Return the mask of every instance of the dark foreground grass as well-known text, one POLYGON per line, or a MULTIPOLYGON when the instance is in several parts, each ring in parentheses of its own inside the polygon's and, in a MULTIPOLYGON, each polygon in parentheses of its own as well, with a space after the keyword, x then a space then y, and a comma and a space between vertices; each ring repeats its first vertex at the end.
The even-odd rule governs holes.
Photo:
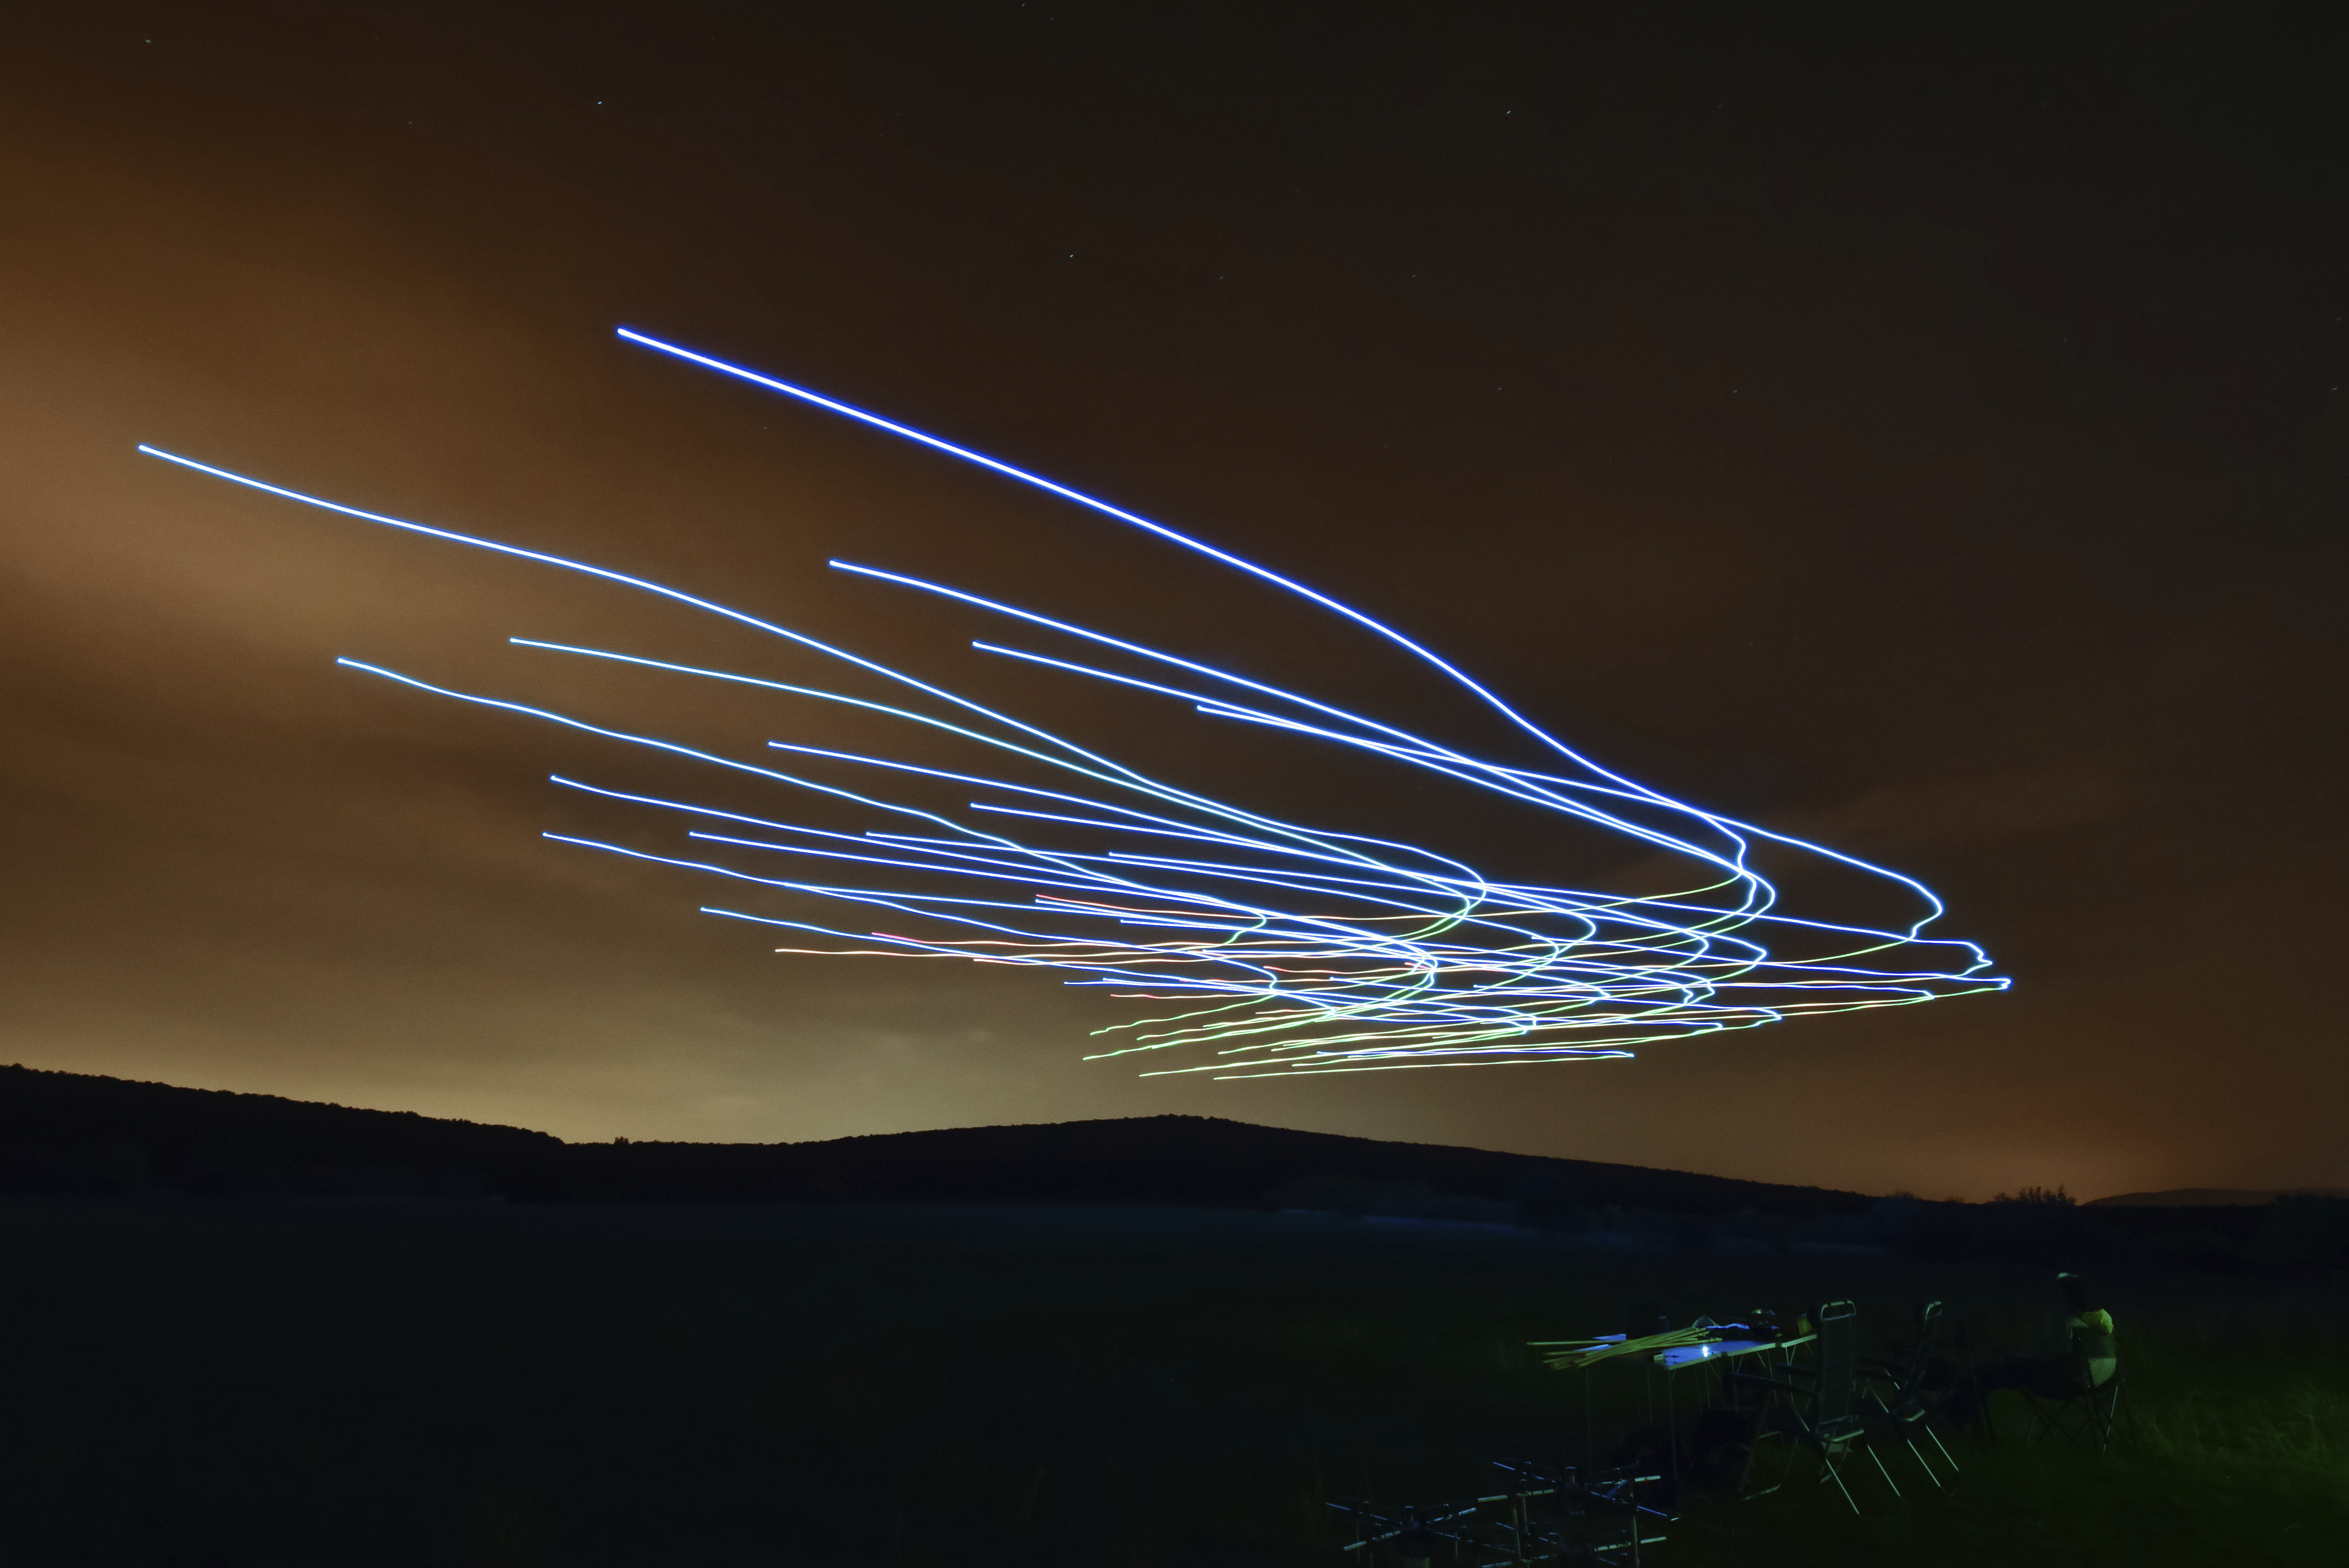
MULTIPOLYGON (((198 1203, 0 1206, 9 1376, 0 1387, 0 1561, 101 1565, 755 1563, 1224 1565, 1337 1563, 1330 1498, 1437 1496, 1478 1489, 1491 1457, 1578 1458, 1585 1437, 1581 1382, 1538 1369, 1523 1341, 1619 1326, 1634 1302, 1684 1318, 1851 1295, 1868 1324, 1889 1331, 1920 1295, 1946 1296, 1989 1343, 2027 1337, 2045 1287, 2037 1274, 1919 1267, 1871 1257, 1657 1253, 1517 1235, 1291 1216, 1176 1211, 198 1203)), ((2338 1563, 2349 1535, 2349 1372, 2333 1316, 2267 1287, 2150 1278, 2111 1282, 2127 1357, 2137 1449, 2103 1458, 2022 1445, 2014 1410, 2006 1444, 1961 1447, 1961 1486, 1934 1496, 1903 1455, 1899 1504, 1865 1471, 1857 1520, 1800 1465, 1783 1491, 1752 1503, 1697 1507, 1673 1532, 1664 1564, 2338 1563)), ((1596 1439, 1648 1416, 1644 1376, 1625 1369, 1589 1383, 1596 1439)))
MULTIPOLYGON (((2220 1352, 2200 1362, 2200 1372, 2231 1386, 2229 1398, 2210 1402, 2232 1408, 2234 1444, 2172 1438, 2158 1417, 2176 1408, 2172 1392, 2193 1387, 2162 1379, 2132 1390, 2145 1404, 2136 1451, 2103 1457, 2044 1447, 1957 1448, 1965 1472, 1959 1489, 1944 1497, 1913 1486, 1915 1466, 1888 1462, 1909 1496, 1896 1506, 1871 1473, 1853 1478, 1855 1493, 1868 1515, 1855 1519, 1841 1500, 1814 1486, 1808 1468, 1798 1469, 1788 1491, 1745 1505, 1697 1509, 1675 1536, 1672 1563, 1692 1564, 1975 1563, 2024 1564, 2337 1563, 2349 1554, 2349 1470, 2339 1446, 2349 1429, 2349 1396, 2334 1366, 2323 1418, 2330 1429, 2315 1443, 2305 1430, 2310 1396, 2304 1367, 2285 1377, 2246 1377, 2240 1358, 2220 1352)), ((2020 1409, 2009 1412, 2020 1435, 2020 1409)))

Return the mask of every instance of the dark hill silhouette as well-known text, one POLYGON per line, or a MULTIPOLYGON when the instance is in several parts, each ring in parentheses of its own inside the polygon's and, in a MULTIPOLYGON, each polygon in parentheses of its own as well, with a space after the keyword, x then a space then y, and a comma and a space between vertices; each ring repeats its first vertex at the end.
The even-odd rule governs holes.
POLYGON ((158 1189, 200 1194, 398 1194, 633 1202, 856 1201, 1256 1206, 1286 1192, 1355 1194, 1360 1207, 1416 1195, 1476 1201, 1535 1217, 1591 1204, 1707 1215, 1737 1212, 1809 1216, 1860 1212, 1872 1200, 1858 1194, 1623 1165, 1369 1140, 1183 1116, 918 1131, 792 1144, 568 1143, 542 1132, 457 1120, 13 1067, 0 1068, 0 1191, 101 1194, 158 1189))
POLYGON ((1872 1201, 1857 1194, 1617 1164, 1526 1156, 1459 1147, 1411 1144, 1266 1127, 1218 1119, 1173 1115, 1055 1124, 942 1130, 780 1145, 657 1143, 571 1146, 585 1190, 603 1195, 672 1199, 753 1197, 1127 1203, 1253 1206, 1287 1190, 1315 1189, 1376 1203, 1381 1187, 1408 1203, 1408 1189, 1526 1207, 1594 1204, 1707 1214, 1739 1211, 1795 1214, 1859 1212, 1872 1201))
POLYGON ((2254 1207, 2269 1204, 2282 1197, 2292 1195, 2349 1198, 2349 1188, 2311 1188, 2282 1190, 2245 1190, 2194 1188, 2117 1194, 2086 1201, 2086 1207, 2149 1207, 2170 1208, 2215 1207, 2254 1207))
POLYGON ((0 1191, 109 1193, 154 1188, 208 1194, 254 1192, 364 1192, 482 1196, 537 1190, 555 1168, 567 1146, 551 1135, 511 1128, 237 1093, 11 1067, 0 1068, 0 1191))

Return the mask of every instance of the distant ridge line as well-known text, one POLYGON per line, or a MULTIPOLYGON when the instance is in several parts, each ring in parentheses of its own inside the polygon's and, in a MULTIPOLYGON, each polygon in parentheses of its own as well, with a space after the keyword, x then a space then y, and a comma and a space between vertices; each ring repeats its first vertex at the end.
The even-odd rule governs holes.
POLYGON ((1104 1203, 1259 1208, 1304 1182, 1320 1192, 1420 1190, 1426 1195, 1537 1210, 1589 1204, 1700 1213, 1857 1214, 1875 1201, 1863 1194, 1636 1166, 1312 1132, 1183 1115, 925 1130, 778 1144, 647 1142, 575 1144, 527 1129, 18 1067, 0 1067, 0 1191, 102 1194, 159 1190, 222 1195, 280 1193, 488 1196, 542 1201, 696 1202, 759 1201, 1104 1203))
POLYGON ((2118 1194, 2087 1201, 2085 1207, 2253 1207, 2264 1205, 2284 1196, 2305 1196, 2349 1198, 2349 1188, 2302 1187, 2299 1188, 2248 1190, 2194 1188, 2118 1194))

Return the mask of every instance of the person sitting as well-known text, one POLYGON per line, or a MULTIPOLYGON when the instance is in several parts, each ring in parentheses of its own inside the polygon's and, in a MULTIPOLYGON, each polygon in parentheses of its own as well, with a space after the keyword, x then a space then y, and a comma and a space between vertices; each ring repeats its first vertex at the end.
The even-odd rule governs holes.
POLYGON ((2116 1374, 2117 1356, 2112 1315, 2098 1304, 2085 1277, 2065 1272, 2056 1277, 2061 1311, 2060 1319, 2049 1336, 2031 1354, 1991 1360, 1960 1381, 1941 1408, 1942 1419, 1953 1428, 1970 1426, 1986 1411, 1989 1394, 2002 1388, 2016 1389, 2045 1398, 2066 1399, 2103 1386, 2116 1374))

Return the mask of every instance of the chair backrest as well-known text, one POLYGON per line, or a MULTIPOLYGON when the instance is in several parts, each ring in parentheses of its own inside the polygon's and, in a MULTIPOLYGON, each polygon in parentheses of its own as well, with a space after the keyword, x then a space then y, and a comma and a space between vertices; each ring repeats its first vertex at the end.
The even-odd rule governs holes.
POLYGON ((1855 1304, 1847 1300, 1822 1304, 1816 1314, 1817 1384, 1816 1420, 1826 1421, 1850 1416, 1853 1408, 1857 1358, 1857 1309, 1855 1304))
POLYGON ((1902 1396, 1911 1393, 1921 1381, 1939 1337, 1943 1313, 1943 1303, 1935 1300, 1922 1303, 1916 1310, 1916 1337, 1910 1346, 1906 1366, 1899 1369, 1896 1391, 1902 1396))

